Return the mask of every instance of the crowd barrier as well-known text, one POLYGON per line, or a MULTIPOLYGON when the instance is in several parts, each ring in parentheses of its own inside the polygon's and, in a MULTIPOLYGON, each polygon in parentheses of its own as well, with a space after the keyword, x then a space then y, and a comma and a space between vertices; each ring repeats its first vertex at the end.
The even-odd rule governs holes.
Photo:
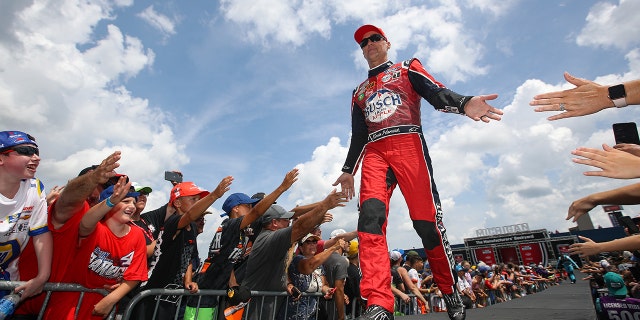
MULTIPOLYGON (((127 301, 119 305, 118 310, 113 309, 106 319, 111 320, 134 320, 138 319, 134 313, 135 307, 140 307, 143 300, 148 301, 151 296, 155 304, 154 318, 158 308, 158 304, 161 299, 155 299, 155 297, 167 297, 181 307, 187 304, 185 296, 198 296, 198 308, 202 296, 213 296, 218 297, 219 305, 224 306, 227 292, 223 290, 200 290, 196 293, 191 293, 187 290, 181 289, 148 289, 137 293, 127 301)), ((76 284, 66 283, 45 283, 43 291, 45 295, 44 303, 37 318, 43 320, 43 314, 52 293, 57 291, 80 292, 80 297, 76 306, 82 305, 84 294, 88 292, 108 295, 107 291, 103 289, 88 289, 76 284)), ((273 320, 277 319, 278 314, 271 314, 264 317, 261 313, 264 308, 265 298, 272 297, 280 300, 282 307, 289 308, 285 302, 288 294, 284 292, 252 291, 252 303, 245 308, 243 320, 248 313, 252 312, 251 308, 260 308, 259 318, 273 320)), ((423 313, 417 302, 415 295, 408 294, 411 300, 407 303, 397 298, 395 314, 399 316, 423 313)), ((314 318, 319 320, 322 310, 335 310, 333 300, 325 300, 320 293, 303 293, 303 297, 314 296, 318 298, 319 306, 316 310, 314 318)), ((430 304, 428 312, 437 312, 442 311, 443 303, 435 294, 425 295, 430 304)), ((347 307, 347 319, 353 319, 363 312, 362 306, 352 300, 347 307)), ((11 290, 24 283, 17 281, 0 281, 0 290, 11 290)), ((534 292, 542 291, 548 287, 545 283, 539 283, 532 288, 534 292)), ((181 308, 177 308, 177 312, 173 315, 173 319, 181 319, 181 308)), ((489 296, 498 296, 500 293, 490 291, 489 296)), ((503 296, 503 301, 510 300, 510 297, 503 296)), ((491 301, 488 305, 498 303, 497 301, 491 301)), ((222 315, 218 319, 225 319, 222 315)))
MULTIPOLYGON (((44 311, 50 299, 52 292, 62 291, 69 292, 80 292, 80 296, 77 305, 80 306, 83 300, 85 293, 98 293, 106 296, 109 292, 104 289, 89 289, 77 284, 69 283, 45 283, 43 289, 45 296, 44 302, 37 317, 38 320, 43 319, 44 311)), ((18 281, 0 281, 0 290, 12 290, 27 282, 18 281)), ((115 310, 112 310, 106 319, 110 320, 115 319, 115 310)))

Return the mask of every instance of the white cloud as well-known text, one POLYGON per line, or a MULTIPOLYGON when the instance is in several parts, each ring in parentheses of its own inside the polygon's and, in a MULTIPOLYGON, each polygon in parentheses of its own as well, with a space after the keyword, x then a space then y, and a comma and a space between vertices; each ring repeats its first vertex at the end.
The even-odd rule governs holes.
POLYGON ((262 44, 267 47, 271 46, 271 41, 275 41, 280 44, 297 46, 302 45, 310 34, 315 33, 328 39, 330 28, 330 21, 327 16, 326 8, 321 0, 313 0, 300 2, 296 1, 243 0, 239 1, 223 0, 220 4, 226 18, 240 25, 250 42, 262 44))
POLYGON ((508 11, 518 0, 506 0, 502 1, 484 0, 466 0, 467 6, 472 8, 476 8, 483 12, 491 12, 495 16, 500 16, 506 14, 508 11))
POLYGON ((640 28, 640 19, 637 19, 637 13, 640 12, 640 1, 634 0, 620 0, 617 5, 606 2, 599 2, 592 7, 586 19, 587 23, 581 31, 576 40, 578 45, 589 46, 593 46, 614 47, 620 49, 627 49, 640 43, 637 32, 640 28))
POLYGON ((151 5, 138 14, 138 16, 162 34, 164 40, 166 40, 170 37, 176 34, 175 28, 176 22, 172 19, 167 16, 160 13, 155 10, 153 5, 151 5))
MULTIPOLYGON (((355 21, 374 24, 382 28, 392 44, 389 54, 390 59, 395 60, 399 51, 415 49, 414 56, 426 57, 424 62, 428 69, 443 76, 449 84, 467 80, 471 76, 481 75, 487 73, 487 67, 481 65, 480 61, 484 52, 483 45, 469 35, 470 31, 464 23, 464 16, 457 4, 449 1, 435 2, 430 5, 417 5, 407 6, 403 1, 367 1, 363 2, 337 1, 332 2, 314 1, 297 2, 284 0, 276 1, 227 1, 222 2, 221 8, 225 13, 226 18, 238 24, 251 42, 269 47, 273 41, 281 44, 299 46, 316 34, 328 39, 332 23, 339 24, 355 21)), ((355 64, 366 70, 366 62, 362 59, 360 50, 354 50, 355 64)))
MULTIPOLYGON (((11 41, 0 42, 0 61, 3 69, 0 75, 0 113, 0 127, 26 131, 35 136, 40 144, 43 160, 39 169, 39 176, 50 187, 56 184, 63 184, 86 166, 98 163, 115 150, 122 150, 121 173, 134 172, 133 180, 145 179, 161 185, 163 168, 176 167, 189 161, 180 151, 185 147, 177 143, 171 128, 167 124, 167 115, 161 111, 150 107, 147 100, 134 96, 125 86, 126 80, 135 76, 154 62, 155 53, 143 46, 139 39, 126 35, 114 24, 103 24, 104 30, 95 30, 99 22, 112 19, 114 4, 78 1, 58 1, 54 3, 36 2, 16 13, 19 18, 13 25, 11 41), (98 31, 104 31, 102 36, 97 36, 98 31)), ((131 5, 128 1, 119 5, 131 5)), ((159 188, 157 196, 164 191, 159 188)))

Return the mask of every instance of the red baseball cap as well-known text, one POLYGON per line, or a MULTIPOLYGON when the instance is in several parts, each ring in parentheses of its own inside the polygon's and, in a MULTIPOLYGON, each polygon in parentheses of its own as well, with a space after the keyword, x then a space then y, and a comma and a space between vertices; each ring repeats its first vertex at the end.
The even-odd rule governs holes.
POLYGON ((359 44, 363 39, 365 34, 372 31, 377 33, 381 35, 386 39, 387 38, 384 32, 379 28, 373 25, 363 25, 356 30, 354 34, 354 38, 357 44, 358 43, 359 44))
POLYGON ((177 198, 185 196, 190 196, 199 195, 203 197, 209 194, 210 192, 206 190, 199 187, 192 182, 183 182, 175 185, 171 191, 169 204, 171 205, 177 198))

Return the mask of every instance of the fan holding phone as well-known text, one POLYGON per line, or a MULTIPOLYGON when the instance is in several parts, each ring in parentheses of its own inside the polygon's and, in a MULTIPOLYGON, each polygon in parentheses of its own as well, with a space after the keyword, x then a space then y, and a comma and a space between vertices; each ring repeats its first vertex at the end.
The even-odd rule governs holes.
POLYGON ((302 292, 311 293, 322 293, 326 295, 334 289, 328 287, 322 266, 322 263, 326 261, 332 253, 345 246, 346 242, 340 239, 333 245, 320 253, 316 254, 319 237, 313 234, 309 233, 298 242, 299 254, 293 257, 287 271, 288 283, 286 289, 290 296, 287 300, 287 308, 282 308, 280 313, 284 313, 286 309, 286 316, 281 317, 289 320, 296 319, 304 320, 314 318, 318 307, 318 296, 303 295, 302 292))

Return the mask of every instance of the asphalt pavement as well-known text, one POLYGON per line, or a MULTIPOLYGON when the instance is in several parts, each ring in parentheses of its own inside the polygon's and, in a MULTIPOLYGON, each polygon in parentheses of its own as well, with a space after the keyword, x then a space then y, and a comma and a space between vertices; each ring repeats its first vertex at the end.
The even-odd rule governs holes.
MULTIPOLYGON (((577 283, 572 285, 568 280, 557 286, 552 286, 545 290, 531 295, 486 307, 467 310, 467 320, 482 320, 486 319, 497 320, 544 320, 548 319, 559 320, 596 320, 596 314, 592 303, 588 281, 580 280, 585 274, 576 273, 577 283)), ((395 316, 396 320, 430 320, 449 319, 445 311, 423 315, 395 316)))

